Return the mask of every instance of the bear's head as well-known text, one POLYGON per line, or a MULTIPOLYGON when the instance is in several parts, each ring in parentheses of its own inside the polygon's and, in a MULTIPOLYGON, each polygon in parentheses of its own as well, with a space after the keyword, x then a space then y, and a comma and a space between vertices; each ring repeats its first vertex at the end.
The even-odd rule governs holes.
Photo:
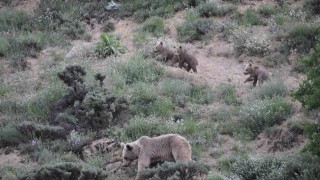
POLYGON ((246 65, 245 66, 245 72, 244 73, 245 75, 252 74, 253 70, 253 67, 251 63, 246 65))
POLYGON ((180 55, 183 51, 183 50, 182 46, 178 46, 180 47, 176 48, 175 53, 176 56, 180 56, 180 55))
POLYGON ((122 157, 123 162, 122 165, 124 167, 129 166, 131 162, 137 159, 138 159, 138 154, 139 156, 140 149, 137 145, 133 143, 129 143, 125 144, 121 143, 122 148, 123 146, 122 157))
POLYGON ((157 45, 155 49, 155 52, 161 52, 162 51, 164 47, 163 46, 163 42, 162 41, 158 44, 157 45))

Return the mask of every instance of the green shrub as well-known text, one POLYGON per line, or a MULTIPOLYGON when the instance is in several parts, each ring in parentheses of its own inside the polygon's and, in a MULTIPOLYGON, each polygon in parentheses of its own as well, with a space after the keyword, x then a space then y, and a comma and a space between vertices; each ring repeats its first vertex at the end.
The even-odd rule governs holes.
POLYGON ((4 56, 8 54, 9 47, 9 43, 7 39, 3 37, 0 37, 0 56, 4 56))
POLYGON ((221 100, 223 102, 228 105, 237 105, 241 104, 241 100, 237 98, 236 93, 235 86, 230 84, 220 84, 216 89, 216 94, 217 98, 221 100))
POLYGON ((9 9, 2 8, 0 11, 0 32, 16 31, 25 30, 31 30, 30 28, 31 21, 31 17, 24 11, 19 10, 9 9))
POLYGON ((145 59, 140 55, 134 55, 128 62, 124 62, 120 63, 117 67, 118 72, 125 78, 127 84, 131 84, 137 82, 151 82, 158 81, 163 74, 164 72, 163 68, 156 65, 156 63, 150 59, 145 59))
POLYGON ((183 162, 171 163, 173 162, 166 162, 156 168, 143 170, 140 175, 142 179, 149 179, 155 176, 159 176, 162 179, 170 179, 187 180, 191 180, 199 176, 207 175, 209 170, 207 166, 200 163, 188 162, 187 163, 183 162))
POLYGON ((272 79, 262 84, 261 87, 257 88, 253 90, 254 96, 255 97, 261 99, 272 98, 276 96, 282 96, 282 97, 286 96, 288 91, 286 86, 284 83, 283 79, 279 78, 272 78, 272 79))
POLYGON ((292 96, 296 99, 300 101, 305 108, 310 110, 312 109, 316 109, 320 107, 320 103, 319 99, 320 95, 320 65, 319 67, 320 59, 320 42, 319 40, 314 50, 308 55, 303 58, 301 62, 305 66, 304 69, 307 76, 307 79, 302 82, 297 90, 292 93, 292 96))
POLYGON ((317 156, 318 157, 320 157, 320 146, 319 148, 320 142, 320 126, 317 124, 313 124, 309 123, 311 124, 306 124, 303 129, 306 135, 308 136, 309 140, 305 145, 302 150, 303 153, 310 153, 317 156))
POLYGON ((254 156, 250 155, 248 156, 242 156, 234 158, 229 161, 229 167, 227 166, 231 173, 241 179, 266 179, 264 180, 273 179, 304 179, 303 177, 309 176, 307 179, 319 179, 319 160, 312 157, 297 156, 254 156))
POLYGON ((0 128, 0 146, 3 147, 10 146, 14 146, 18 145, 22 142, 26 142, 26 140, 19 131, 15 128, 11 126, 4 126, 0 128))
POLYGON ((221 108, 216 110, 212 113, 211 118, 214 122, 221 122, 225 121, 230 120, 232 115, 230 111, 230 110, 225 107, 223 108, 221 108))
POLYGON ((144 118, 140 117, 136 117, 130 120, 129 121, 127 125, 123 128, 124 136, 123 138, 129 140, 133 140, 133 141, 138 139, 142 136, 149 136, 151 137, 160 135, 168 133, 174 133, 178 130, 174 129, 177 128, 171 124, 168 124, 164 121, 156 117, 152 116, 144 118))
POLYGON ((242 106, 239 112, 240 120, 243 126, 247 128, 253 133, 254 137, 255 137, 263 130, 268 127, 274 126, 275 124, 279 124, 287 118, 293 112, 292 105, 284 100, 284 99, 279 97, 275 97, 271 99, 260 100, 256 100, 242 106))
POLYGON ((320 2, 316 0, 306 0, 304 3, 304 8, 309 11, 310 11, 312 15, 316 15, 320 13, 320 2))
POLYGON ((103 28, 103 32, 107 32, 107 33, 115 30, 114 23, 113 23, 109 21, 105 21, 103 24, 102 30, 103 28))
POLYGON ((308 24, 302 23, 298 23, 300 24, 292 25, 288 26, 288 31, 285 37, 283 38, 286 40, 285 44, 291 51, 291 49, 295 50, 299 53, 307 53, 311 50, 310 49, 315 47, 316 43, 316 36, 320 34, 320 23, 308 24))
POLYGON ((219 16, 224 16, 228 14, 230 14, 236 10, 236 7, 231 5, 227 6, 218 4, 217 2, 206 2, 201 4, 196 8, 200 15, 200 16, 204 17, 219 16))
POLYGON ((190 97, 192 102, 195 102, 201 104, 209 104, 213 102, 213 94, 210 87, 207 85, 195 85, 191 87, 189 94, 190 97))
POLYGON ((210 19, 204 19, 198 18, 199 14, 195 12, 189 12, 191 13, 187 14, 185 22, 176 26, 177 34, 177 40, 181 42, 191 42, 195 40, 200 40, 207 37, 208 36, 210 36, 213 28, 213 21, 210 19))
POLYGON ((277 10, 275 6, 266 4, 263 4, 259 6, 257 10, 259 14, 263 15, 262 16, 267 18, 272 16, 272 15, 276 13, 277 10))
POLYGON ((242 14, 238 14, 238 19, 239 23, 247 26, 253 26, 262 25, 263 23, 263 22, 260 17, 258 13, 253 9, 250 8, 246 10, 242 16, 242 14))
POLYGON ((162 18, 160 17, 154 16, 149 18, 143 23, 141 28, 142 32, 146 33, 150 33, 155 36, 158 37, 162 35, 164 31, 164 23, 162 18))
POLYGON ((276 52, 278 53, 274 53, 270 55, 264 57, 262 61, 262 63, 265 67, 269 67, 273 68, 278 67, 282 64, 284 64, 287 60, 287 58, 285 54, 283 54, 276 52))
POLYGON ((98 55, 99 56, 104 58, 111 55, 117 55, 120 53, 124 53, 125 48, 120 45, 120 41, 118 40, 114 37, 112 35, 102 34, 100 37, 100 39, 101 41, 97 43, 95 51, 98 55))
POLYGON ((122 5, 120 9, 120 12, 122 15, 131 16, 133 15, 139 22, 143 21, 148 18, 153 16, 166 17, 173 15, 175 11, 181 10, 188 7, 195 7, 201 3, 205 1, 203 0, 165 0, 161 1, 145 0, 130 0, 132 1, 121 0, 123 1, 122 5))
POLYGON ((106 172, 99 168, 95 168, 85 164, 79 163, 73 163, 67 162, 65 163, 59 163, 48 165, 41 166, 37 169, 33 171, 28 173, 21 178, 22 180, 33 179, 85 179, 91 179, 102 180, 106 178, 107 176, 106 172))
POLYGON ((261 34, 257 28, 249 27, 241 27, 237 29, 235 29, 232 33, 232 35, 230 40, 234 43, 234 49, 238 55, 245 53, 248 55, 253 56, 264 56, 267 52, 270 41, 268 36, 264 34, 261 34))

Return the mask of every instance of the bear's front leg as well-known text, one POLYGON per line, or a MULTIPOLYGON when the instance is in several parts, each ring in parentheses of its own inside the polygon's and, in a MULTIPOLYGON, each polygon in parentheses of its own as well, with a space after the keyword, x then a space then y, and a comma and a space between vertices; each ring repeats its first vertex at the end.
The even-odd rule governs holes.
POLYGON ((135 178, 135 180, 141 180, 140 173, 143 169, 148 168, 150 166, 150 162, 151 162, 149 158, 139 158, 138 161, 138 170, 137 174, 135 178))

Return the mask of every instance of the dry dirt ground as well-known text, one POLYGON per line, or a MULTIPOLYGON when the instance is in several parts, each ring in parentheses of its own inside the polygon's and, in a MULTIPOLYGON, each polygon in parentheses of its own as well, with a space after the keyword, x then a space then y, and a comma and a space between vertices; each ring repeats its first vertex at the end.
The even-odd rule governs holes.
MULTIPOLYGON (((244 63, 240 63, 238 58, 233 55, 232 48, 232 44, 219 38, 219 34, 215 34, 205 45, 203 42, 196 42, 193 44, 182 44, 177 42, 176 37, 176 24, 184 21, 185 11, 181 11, 165 21, 165 25, 166 31, 165 38, 185 47, 195 55, 199 62, 198 68, 198 73, 188 73, 183 69, 175 67, 165 66, 167 72, 184 76, 190 76, 200 82, 204 82, 211 86, 213 90, 222 83, 230 82, 234 84, 237 91, 237 96, 245 97, 249 95, 252 88, 250 83, 245 84, 243 83, 246 77, 243 73, 244 63)), ((127 59, 137 51, 137 48, 134 44, 132 39, 136 29, 139 25, 134 22, 132 18, 120 20, 112 20, 115 24, 115 31, 112 33, 119 37, 122 44, 126 46, 127 50, 125 54, 121 55, 121 59, 127 59)), ((83 46, 93 47, 95 43, 99 41, 99 37, 102 31, 100 29, 99 25, 89 32, 92 36, 92 40, 89 42, 78 40, 71 43, 75 54, 79 52, 83 46)), ((222 148, 225 156, 227 156, 232 153, 234 147, 242 148, 246 145, 227 135, 222 135, 219 137, 223 142, 222 148)), ((290 76, 291 67, 286 65, 281 67, 281 72, 277 72, 284 78, 285 82, 289 89, 296 88, 301 80, 301 76, 290 76)), ((28 59, 30 67, 29 72, 34 79, 34 81, 39 81, 39 77, 40 71, 43 71, 41 64, 37 59, 28 59)), ((266 0, 262 1, 248 1, 251 2, 238 8, 241 12, 248 8, 252 7, 255 8, 258 4, 274 2, 270 0, 266 0)), ((24 9, 25 7, 32 11, 36 6, 37 0, 31 0, 27 1, 21 1, 18 7, 24 9)), ((2 153, 0 156, 0 164, 7 162, 9 158, 12 163, 16 163, 19 159, 18 155, 13 154, 11 157, 2 153)), ((201 161, 207 163, 213 167, 216 167, 216 160, 212 158, 208 158, 209 154, 207 151, 201 155, 201 161)), ((258 147, 257 144, 264 140, 259 139, 248 144, 250 148, 254 148, 257 152, 260 148, 262 153, 266 151, 267 145, 258 147)), ((97 69, 105 67, 107 63, 99 62, 91 65, 97 69)), ((40 59, 50 56, 47 49, 40 53, 40 59)), ((210 109, 216 109, 220 105, 215 103, 207 107, 210 109)), ((271 75, 278 71, 277 69, 268 69, 271 75)), ((216 18, 216 22, 223 22, 224 18, 216 18)), ((251 57, 241 57, 246 63, 251 57)), ((210 147, 218 147, 217 145, 213 145, 210 147)), ((298 104, 296 108, 300 108, 298 104)))

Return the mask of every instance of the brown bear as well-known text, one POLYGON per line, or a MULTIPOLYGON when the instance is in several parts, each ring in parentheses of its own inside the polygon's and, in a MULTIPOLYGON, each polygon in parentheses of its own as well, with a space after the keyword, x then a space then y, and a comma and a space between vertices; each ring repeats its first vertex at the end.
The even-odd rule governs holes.
POLYGON ((161 54, 163 57, 165 62, 169 61, 167 60, 172 60, 175 54, 175 52, 167 47, 166 48, 163 44, 163 42, 160 42, 156 47, 155 52, 161 54))
POLYGON ((151 138, 147 136, 142 136, 137 140, 133 142, 125 144, 122 143, 123 149, 122 155, 123 161, 123 167, 129 166, 132 161, 138 159, 138 173, 135 179, 137 180, 140 179, 139 172, 144 169, 149 167, 151 163, 162 161, 192 161, 191 156, 191 147, 188 141, 183 137, 177 134, 167 134, 151 138))
POLYGON ((178 49, 177 48, 176 54, 179 58, 179 66, 181 69, 184 65, 185 62, 188 65, 186 69, 187 69, 188 72, 192 69, 194 73, 197 73, 196 65, 197 67, 198 63, 198 62, 196 58, 192 55, 187 52, 187 50, 183 49, 181 45, 178 49))
POLYGON ((252 66, 251 62, 250 64, 245 66, 245 70, 244 74, 247 75, 249 74, 250 76, 246 79, 244 83, 248 82, 249 81, 253 81, 253 87, 255 87, 257 83, 258 80, 259 82, 259 86, 265 81, 269 79, 268 72, 267 74, 266 70, 260 67, 256 66, 252 66))

